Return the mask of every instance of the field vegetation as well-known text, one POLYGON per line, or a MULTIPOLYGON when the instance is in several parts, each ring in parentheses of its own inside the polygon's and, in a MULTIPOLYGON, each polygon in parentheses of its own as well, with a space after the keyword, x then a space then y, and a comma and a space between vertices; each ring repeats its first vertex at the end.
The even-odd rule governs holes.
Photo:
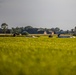
POLYGON ((40 37, 35 38, 23 37, 0 37, 0 75, 76 75, 76 38, 50 38, 46 36, 42 36, 40 37))

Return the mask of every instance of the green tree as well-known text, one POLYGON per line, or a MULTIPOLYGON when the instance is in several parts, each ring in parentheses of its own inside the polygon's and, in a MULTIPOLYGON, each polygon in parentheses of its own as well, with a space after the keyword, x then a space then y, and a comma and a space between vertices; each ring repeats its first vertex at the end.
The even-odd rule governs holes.
POLYGON ((2 23, 1 25, 1 29, 2 28, 4 33, 6 34, 7 28, 8 30, 8 25, 6 23, 2 23))
POLYGON ((26 26, 25 29, 26 30, 34 28, 31 26, 26 26))
POLYGON ((16 28, 12 28, 11 31, 11 33, 19 35, 21 32, 22 31, 21 28, 17 27, 16 28))
POLYGON ((60 28, 56 27, 55 30, 55 32, 60 31, 60 28))

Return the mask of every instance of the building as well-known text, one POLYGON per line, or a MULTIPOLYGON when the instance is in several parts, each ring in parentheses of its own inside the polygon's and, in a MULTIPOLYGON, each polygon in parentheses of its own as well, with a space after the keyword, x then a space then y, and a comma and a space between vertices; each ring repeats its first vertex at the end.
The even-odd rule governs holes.
POLYGON ((47 32, 46 31, 42 31, 38 30, 38 34, 47 34, 47 32))

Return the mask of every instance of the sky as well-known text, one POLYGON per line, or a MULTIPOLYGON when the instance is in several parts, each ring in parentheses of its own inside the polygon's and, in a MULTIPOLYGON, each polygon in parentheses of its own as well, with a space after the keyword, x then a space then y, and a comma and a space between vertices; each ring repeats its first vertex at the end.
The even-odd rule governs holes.
POLYGON ((0 0, 0 24, 5 23, 7 23, 9 28, 14 27, 24 27, 29 25, 30 26, 41 28, 50 28, 54 27, 52 28, 59 27, 61 29, 65 30, 69 29, 67 30, 74 28, 76 25, 76 0, 0 0))

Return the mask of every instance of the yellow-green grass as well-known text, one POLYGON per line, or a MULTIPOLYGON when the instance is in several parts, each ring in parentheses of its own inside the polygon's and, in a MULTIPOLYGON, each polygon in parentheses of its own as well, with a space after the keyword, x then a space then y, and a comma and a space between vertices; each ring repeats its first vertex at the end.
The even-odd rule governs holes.
POLYGON ((76 75, 76 39, 74 38, 50 38, 46 36, 43 36, 38 38, 20 37, 0 37, 0 75, 76 75))

